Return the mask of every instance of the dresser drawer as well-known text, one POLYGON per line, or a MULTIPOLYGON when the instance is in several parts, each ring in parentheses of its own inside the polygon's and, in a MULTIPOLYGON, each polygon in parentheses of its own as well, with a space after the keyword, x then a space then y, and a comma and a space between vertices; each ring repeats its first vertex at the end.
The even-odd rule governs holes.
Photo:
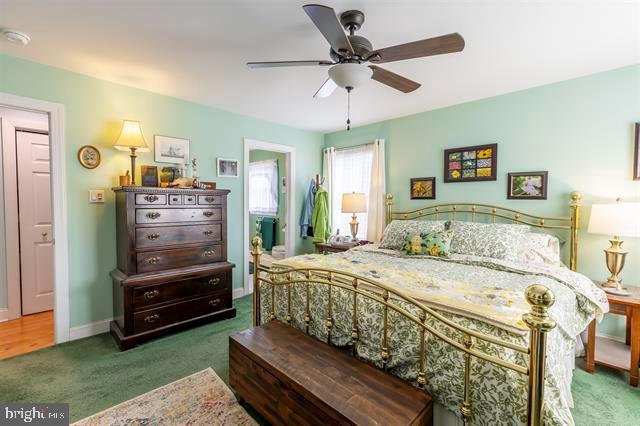
POLYGON ((143 228, 136 228, 135 232, 136 244, 136 248, 150 248, 171 245, 195 243, 205 243, 222 241, 222 223, 208 225, 191 225, 143 228))
POLYGON ((198 204, 203 205, 217 205, 222 204, 223 200, 223 196, 203 195, 198 195, 198 204))
POLYGON ((171 249, 152 251, 141 253, 137 253, 137 273, 149 272, 208 263, 224 260, 222 257, 222 244, 213 244, 209 245, 190 248, 171 249))
POLYGON ((136 224, 166 223, 185 222, 201 222, 220 221, 222 217, 222 211, 220 207, 213 207, 209 208, 184 208, 162 209, 136 209, 136 224))
POLYGON ((231 292, 224 295, 210 295, 195 299, 188 300, 165 306, 134 313, 133 318, 133 328, 134 333, 139 333, 201 316, 219 311, 220 310, 231 307, 231 292))
POLYGON ((183 198, 183 204, 188 205, 195 205, 196 203, 196 196, 194 195, 184 195, 183 198))
POLYGON ((173 194, 169 195, 169 204, 172 205, 182 205, 183 203, 183 196, 179 194, 173 194))
POLYGON ((198 296, 203 296, 209 294, 223 294, 231 292, 231 271, 222 272, 203 277, 147 286, 139 287, 134 288, 132 292, 133 296, 132 303, 134 311, 138 311, 147 308, 150 306, 178 300, 198 296))
POLYGON ((135 194, 135 205, 166 205, 167 201, 166 194, 135 194))

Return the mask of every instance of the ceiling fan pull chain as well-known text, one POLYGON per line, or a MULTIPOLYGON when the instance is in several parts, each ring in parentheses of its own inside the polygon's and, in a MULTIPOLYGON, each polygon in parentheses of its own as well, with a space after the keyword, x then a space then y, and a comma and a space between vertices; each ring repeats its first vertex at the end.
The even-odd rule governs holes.
POLYGON ((350 95, 352 88, 348 87, 347 86, 348 102, 347 121, 346 120, 347 126, 347 131, 351 130, 350 129, 350 95))

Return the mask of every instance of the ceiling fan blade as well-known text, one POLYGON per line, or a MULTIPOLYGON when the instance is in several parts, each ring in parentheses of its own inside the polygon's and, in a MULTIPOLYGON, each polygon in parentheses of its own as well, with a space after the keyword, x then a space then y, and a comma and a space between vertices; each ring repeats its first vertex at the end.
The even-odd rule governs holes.
POLYGON ((299 66, 324 66, 333 65, 334 63, 330 61, 324 60, 312 60, 308 61, 283 61, 261 62, 248 62, 247 66, 252 69, 259 68, 284 67, 299 66))
POLYGON ((454 33, 445 35, 408 43, 389 47, 372 51, 367 57, 371 62, 380 63, 384 63, 396 61, 436 55, 458 52, 463 50, 465 46, 465 42, 461 35, 457 33, 454 33), (378 55, 380 60, 375 60, 378 55))
POLYGON ((324 98, 330 96, 337 87, 338 87, 336 83, 330 78, 328 78, 313 96, 315 98, 324 98))
POLYGON ((422 85, 413 81, 394 73, 374 65, 368 65, 373 71, 372 79, 405 93, 411 92, 419 88, 422 85))
POLYGON ((341 55, 348 53, 354 55, 354 50, 341 25, 333 9, 322 5, 311 4, 302 6, 304 10, 313 22, 329 43, 335 52, 341 55))

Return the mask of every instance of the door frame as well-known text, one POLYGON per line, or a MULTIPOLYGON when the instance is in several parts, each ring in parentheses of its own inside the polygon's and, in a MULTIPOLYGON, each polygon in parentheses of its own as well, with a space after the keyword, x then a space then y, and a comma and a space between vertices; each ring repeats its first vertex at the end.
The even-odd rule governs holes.
POLYGON ((253 292, 253 283, 249 278, 249 266, 250 256, 247 244, 250 233, 249 230, 249 210, 248 212, 249 199, 248 165, 250 161, 250 150, 263 150, 277 152, 286 154, 286 189, 287 221, 285 229, 286 253, 287 258, 295 255, 295 218, 296 168, 296 148, 292 146, 267 142, 245 138, 244 145, 243 182, 244 197, 243 220, 243 238, 242 242, 243 258, 243 284, 244 296, 253 292))
POLYGON ((0 92, 0 106, 34 112, 47 113, 49 118, 49 124, 51 179, 52 212, 54 271, 54 330, 56 343, 62 343, 69 340, 70 332, 68 248, 66 179, 64 124, 64 105, 56 103, 0 92))

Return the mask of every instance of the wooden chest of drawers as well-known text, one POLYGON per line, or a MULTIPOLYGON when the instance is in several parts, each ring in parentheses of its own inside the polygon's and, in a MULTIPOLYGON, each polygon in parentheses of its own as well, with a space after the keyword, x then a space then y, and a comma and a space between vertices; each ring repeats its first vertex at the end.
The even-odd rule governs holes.
POLYGON ((151 338, 192 325, 236 316, 232 304, 232 264, 227 261, 227 190, 204 190, 131 187, 114 188, 116 195, 117 269, 112 272, 114 299, 114 320, 111 324, 111 332, 121 349, 125 350, 151 338))

